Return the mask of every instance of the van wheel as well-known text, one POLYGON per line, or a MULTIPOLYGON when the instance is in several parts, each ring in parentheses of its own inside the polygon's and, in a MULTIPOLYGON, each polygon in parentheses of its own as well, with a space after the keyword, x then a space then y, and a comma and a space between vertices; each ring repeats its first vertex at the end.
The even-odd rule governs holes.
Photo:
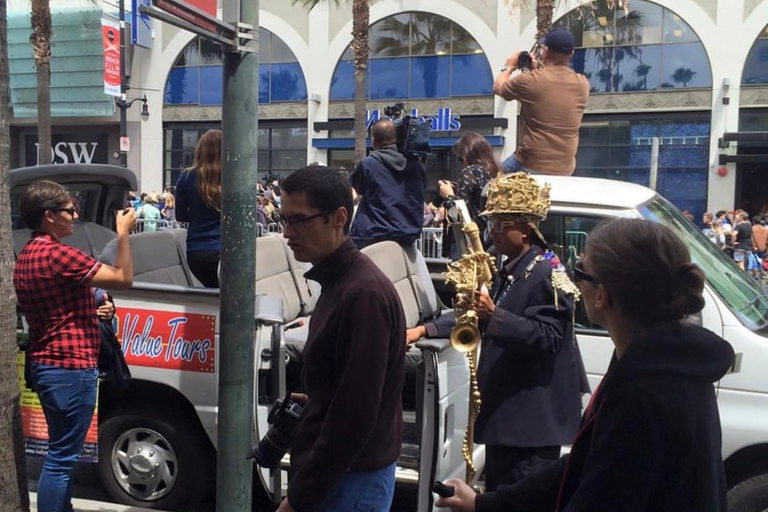
POLYGON ((115 411, 101 424, 99 429, 97 474, 108 493, 116 501, 127 505, 152 509, 177 510, 189 510, 205 498, 215 474, 215 460, 207 443, 207 439, 201 439, 181 414, 173 415, 152 410, 127 407, 115 411))
POLYGON ((748 479, 733 487, 728 493, 728 512, 763 512, 768 511, 768 474, 763 474, 748 479))

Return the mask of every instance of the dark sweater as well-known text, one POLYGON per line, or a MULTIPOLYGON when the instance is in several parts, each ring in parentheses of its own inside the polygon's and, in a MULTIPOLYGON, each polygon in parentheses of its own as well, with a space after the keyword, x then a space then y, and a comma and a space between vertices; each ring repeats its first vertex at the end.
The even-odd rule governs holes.
POLYGON ((501 486, 497 492, 477 496, 476 511, 533 512, 725 512, 727 507, 725 478, 721 453, 721 430, 713 383, 722 378, 732 364, 734 355, 731 346, 720 337, 701 327, 665 325, 651 327, 644 337, 634 340, 620 360, 614 358, 584 417, 570 454, 535 474, 512 486, 501 486))
POLYGON ((295 432, 291 449, 291 462, 295 473, 289 484, 288 497, 292 507, 301 512, 315 509, 347 471, 370 471, 384 468, 396 461, 399 455, 402 437, 402 419, 401 396, 404 378, 405 321, 402 307, 392 282, 347 239, 337 251, 306 273, 305 277, 321 283, 322 292, 310 321, 308 337, 303 354, 302 387, 310 398, 295 432))
POLYGON ((221 244, 221 215, 219 211, 207 205, 200 194, 197 182, 197 174, 193 171, 186 171, 181 174, 177 183, 176 194, 176 220, 180 222, 188 222, 186 242, 188 252, 207 251, 220 252, 221 244))

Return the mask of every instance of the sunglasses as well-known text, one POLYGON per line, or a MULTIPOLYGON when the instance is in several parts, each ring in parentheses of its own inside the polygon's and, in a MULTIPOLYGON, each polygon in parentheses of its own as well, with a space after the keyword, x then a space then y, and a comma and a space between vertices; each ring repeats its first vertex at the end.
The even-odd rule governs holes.
POLYGON ((74 216, 78 209, 74 206, 71 207, 67 208, 55 208, 54 211, 59 212, 67 212, 72 216, 74 216))
POLYGON ((583 271, 583 263, 584 262, 580 261, 575 264, 574 271, 573 280, 574 284, 581 284, 582 281, 587 281, 597 285, 600 281, 595 277, 583 271))

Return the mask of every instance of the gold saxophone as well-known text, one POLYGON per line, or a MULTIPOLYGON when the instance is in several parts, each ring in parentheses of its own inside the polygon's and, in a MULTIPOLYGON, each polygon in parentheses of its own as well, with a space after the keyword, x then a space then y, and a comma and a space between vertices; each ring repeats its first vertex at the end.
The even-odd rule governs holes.
POLYGON ((462 452, 466 462, 465 482, 471 486, 476 473, 473 457, 474 424, 479 413, 481 402, 481 398, 477 381, 477 351, 481 337, 478 325, 478 317, 474 307, 474 296, 481 286, 490 284, 496 271, 492 258, 484 251, 480 237, 480 229, 472 219, 463 200, 456 200, 457 220, 453 225, 455 235, 463 254, 460 259, 449 264, 446 274, 446 281, 454 285, 456 290, 453 305, 456 317, 456 324, 450 335, 451 344, 457 350, 467 354, 470 373, 470 395, 468 421, 464 439, 462 452))

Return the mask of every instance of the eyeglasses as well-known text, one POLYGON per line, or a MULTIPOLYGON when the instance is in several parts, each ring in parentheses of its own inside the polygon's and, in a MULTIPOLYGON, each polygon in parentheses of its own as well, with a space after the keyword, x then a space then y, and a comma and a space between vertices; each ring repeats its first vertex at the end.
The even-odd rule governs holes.
POLYGON ((300 228, 304 227, 311 221, 319 217, 331 214, 332 212, 322 212, 317 214, 309 216, 296 215, 294 216, 284 216, 283 219, 286 227, 289 225, 300 228))
POLYGON ((55 208, 54 211, 59 212, 67 212, 72 216, 74 216, 78 209, 74 206, 71 207, 65 208, 55 208))
POLYGON ((575 264, 574 271, 573 280, 574 284, 579 284, 583 281, 587 281, 596 284, 601 282, 595 277, 583 271, 583 263, 584 262, 580 261, 575 264))
POLYGON ((487 225, 490 231, 501 232, 504 228, 508 227, 512 227, 518 225, 525 224, 515 220, 503 219, 498 219, 490 218, 487 223, 487 225))

